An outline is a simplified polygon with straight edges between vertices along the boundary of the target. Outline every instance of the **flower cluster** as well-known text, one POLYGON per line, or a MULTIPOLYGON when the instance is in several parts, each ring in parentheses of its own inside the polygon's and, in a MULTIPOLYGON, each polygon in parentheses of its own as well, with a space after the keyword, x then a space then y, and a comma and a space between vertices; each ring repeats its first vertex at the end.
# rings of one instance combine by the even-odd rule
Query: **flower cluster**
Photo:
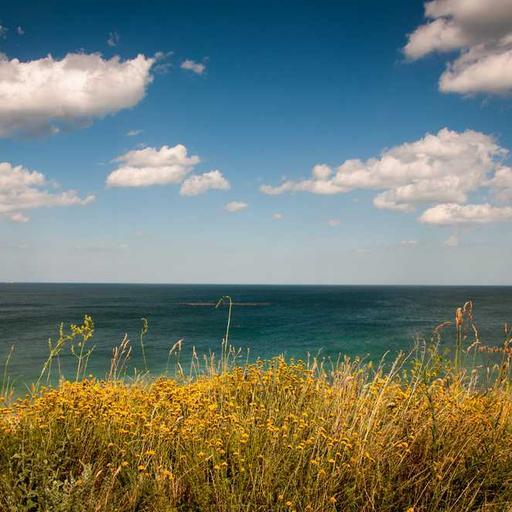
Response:
POLYGON ((462 379, 426 376, 426 368, 405 373, 376 371, 345 361, 330 371, 277 359, 182 383, 168 378, 150 382, 85 379, 77 382, 64 381, 57 389, 42 389, 40 393, 0 409, 0 507, 9 510, 9 504, 19 504, 22 496, 32 496, 42 509, 51 510, 55 503, 70 503, 69 510, 259 510, 315 511, 354 510, 473 510, 512 498, 507 481, 512 466, 512 399, 506 387, 487 389, 485 393, 470 389, 462 379))

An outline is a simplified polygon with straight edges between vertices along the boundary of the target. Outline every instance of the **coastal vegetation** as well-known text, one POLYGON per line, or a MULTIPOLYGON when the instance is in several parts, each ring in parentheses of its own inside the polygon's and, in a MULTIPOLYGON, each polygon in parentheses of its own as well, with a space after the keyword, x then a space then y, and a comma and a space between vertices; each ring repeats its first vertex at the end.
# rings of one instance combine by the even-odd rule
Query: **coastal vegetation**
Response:
MULTIPOLYGON (((503 340, 493 347, 482 342, 473 321, 471 303, 457 309, 454 321, 438 326, 429 342, 419 342, 409 354, 401 354, 393 361, 376 364, 360 359, 321 360, 317 358, 240 362, 240 354, 229 345, 230 298, 224 298, 228 308, 228 324, 219 358, 212 354, 202 358, 195 354, 186 369, 176 360, 173 377, 150 378, 147 373, 130 376, 127 369, 132 344, 126 338, 114 350, 109 374, 103 380, 87 375, 87 362, 92 350, 94 325, 90 316, 68 330, 61 328, 57 342, 49 344, 49 356, 28 396, 14 399, 4 373, 0 414, 0 511, 249 511, 376 511, 380 512, 503 511, 512 509, 512 390, 509 370, 511 333, 506 326, 503 340), (75 375, 56 386, 47 385, 58 370, 59 353, 70 349, 78 361, 75 375), (454 332, 455 343, 445 344, 443 333, 454 332)), ((144 321, 138 346, 146 362, 144 339, 149 327, 144 321)), ((179 353, 179 343, 170 350, 173 356, 179 353)))

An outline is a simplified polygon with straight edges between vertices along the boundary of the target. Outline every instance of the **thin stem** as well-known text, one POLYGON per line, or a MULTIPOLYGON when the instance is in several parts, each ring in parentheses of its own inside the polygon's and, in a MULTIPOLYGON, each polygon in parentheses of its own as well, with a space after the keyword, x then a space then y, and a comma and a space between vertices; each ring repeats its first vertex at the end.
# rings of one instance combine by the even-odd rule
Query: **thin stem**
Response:
POLYGON ((145 318, 141 318, 142 324, 142 328, 140 334, 140 342, 143 359, 145 368, 145 371, 148 372, 148 366, 145 351, 144 341, 144 336, 147 334, 148 330, 148 320, 145 318))

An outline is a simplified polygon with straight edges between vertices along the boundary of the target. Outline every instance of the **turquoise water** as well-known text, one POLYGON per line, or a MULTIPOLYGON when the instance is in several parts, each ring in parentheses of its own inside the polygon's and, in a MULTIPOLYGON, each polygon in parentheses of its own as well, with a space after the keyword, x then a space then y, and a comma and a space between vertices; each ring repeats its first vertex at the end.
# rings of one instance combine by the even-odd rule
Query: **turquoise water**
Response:
MULTIPOLYGON (((59 323, 80 322, 84 314, 92 314, 96 325, 95 348, 89 364, 89 372, 102 377, 109 368, 112 349, 127 332, 133 346, 131 367, 143 368, 138 340, 142 316, 149 320, 149 331, 145 341, 149 367, 156 375, 166 369, 169 348, 179 339, 184 338, 182 361, 187 361, 193 346, 199 354, 219 350, 226 323, 227 308, 215 309, 213 305, 222 295, 230 295, 235 302, 231 330, 231 343, 249 350, 252 357, 266 358, 280 354, 303 358, 309 353, 335 357, 339 354, 367 356, 376 360, 388 351, 392 354, 410 349, 416 336, 430 337, 433 328, 442 322, 453 318, 455 308, 470 299, 474 301, 475 313, 484 341, 497 344, 502 340, 503 324, 512 321, 512 287, 450 287, 318 286, 164 285, 57 284, 0 284, 0 356, 3 360, 12 344, 16 348, 10 366, 10 374, 17 379, 18 385, 35 380, 47 355, 49 337, 56 338, 59 323)), ((67 351, 61 361, 65 372, 75 364, 72 356, 67 351)), ((452 338, 447 337, 444 343, 451 344, 452 338)))

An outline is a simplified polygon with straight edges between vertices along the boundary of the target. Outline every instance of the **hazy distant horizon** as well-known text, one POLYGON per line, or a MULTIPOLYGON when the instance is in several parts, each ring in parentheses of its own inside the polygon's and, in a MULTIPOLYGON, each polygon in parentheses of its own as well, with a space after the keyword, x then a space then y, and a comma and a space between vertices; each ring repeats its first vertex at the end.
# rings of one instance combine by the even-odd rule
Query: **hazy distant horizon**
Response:
POLYGON ((70 285, 127 285, 182 286, 208 286, 271 287, 366 287, 423 287, 427 288, 446 287, 456 287, 460 288, 469 287, 479 287, 502 288, 512 287, 512 284, 487 284, 465 283, 428 284, 426 283, 277 283, 272 283, 212 282, 139 282, 135 281, 129 282, 124 282, 90 281, 86 282, 80 281, 0 281, 0 284, 46 284, 51 285, 55 284, 70 285))

